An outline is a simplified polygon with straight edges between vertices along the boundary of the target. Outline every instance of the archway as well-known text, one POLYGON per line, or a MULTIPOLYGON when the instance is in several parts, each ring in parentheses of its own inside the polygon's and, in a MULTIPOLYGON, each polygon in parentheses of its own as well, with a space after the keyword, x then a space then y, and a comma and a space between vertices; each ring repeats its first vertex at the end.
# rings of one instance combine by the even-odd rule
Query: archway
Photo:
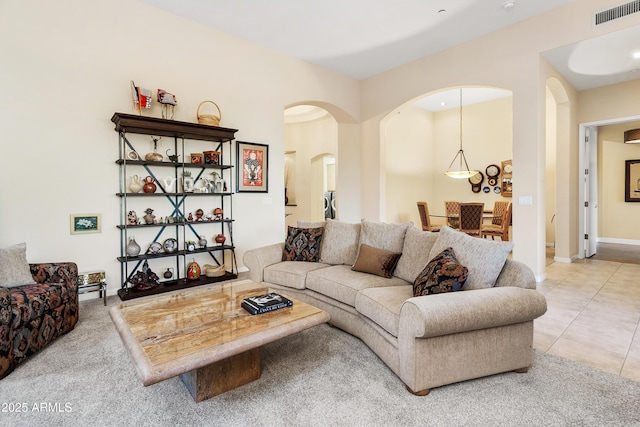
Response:
POLYGON ((459 148, 460 136, 460 86, 438 90, 413 99, 394 110, 381 121, 381 165, 384 174, 382 195, 384 199, 384 220, 391 222, 412 222, 420 224, 416 201, 427 201, 432 214, 444 213, 444 200, 475 201, 484 202, 487 209, 491 209, 496 200, 512 200, 501 194, 500 178, 489 184, 485 171, 489 165, 497 165, 500 169, 503 161, 512 159, 512 94, 510 90, 484 86, 463 86, 463 145, 470 168, 481 171, 485 176, 480 188, 474 190, 467 179, 454 179, 443 175, 459 148))
MULTIPOLYGON (((285 109, 284 121, 285 125, 285 178, 286 194, 290 203, 285 207, 286 225, 295 226, 298 220, 312 220, 316 221, 324 219, 325 192, 332 191, 333 206, 340 206, 339 215, 340 219, 355 221, 359 220, 360 205, 359 201, 360 187, 359 169, 360 157, 359 127, 356 121, 344 111, 327 103, 308 101, 289 105, 285 109), (341 205, 340 200, 350 201, 341 205), (349 165, 348 169, 341 165, 349 165), (334 178, 328 180, 328 175, 334 178)), ((334 218, 338 214, 334 210, 334 218)))
POLYGON ((572 196, 571 185, 576 182, 577 177, 573 176, 570 167, 557 168, 556 164, 571 165, 572 160, 576 158, 577 150, 572 149, 570 131, 570 104, 567 92, 561 82, 555 76, 546 80, 546 145, 545 149, 546 169, 546 238, 547 246, 553 247, 552 251, 555 261, 566 262, 572 262, 577 253, 577 217, 578 213, 575 206, 577 202, 572 196))

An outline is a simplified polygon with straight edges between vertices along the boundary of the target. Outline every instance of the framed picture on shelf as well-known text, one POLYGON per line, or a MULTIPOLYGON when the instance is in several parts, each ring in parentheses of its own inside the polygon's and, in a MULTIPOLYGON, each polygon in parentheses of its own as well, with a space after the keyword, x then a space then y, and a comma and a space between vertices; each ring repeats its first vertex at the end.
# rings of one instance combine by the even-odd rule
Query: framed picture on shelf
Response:
POLYGON ((237 146, 236 158, 238 163, 236 168, 237 180, 236 192, 268 192, 268 145, 255 143, 238 141, 237 146))
POLYGON ((625 160, 625 202, 640 202, 640 159, 635 160, 625 160))
POLYGON ((73 234, 100 233, 101 231, 101 214, 70 214, 70 233, 73 234))

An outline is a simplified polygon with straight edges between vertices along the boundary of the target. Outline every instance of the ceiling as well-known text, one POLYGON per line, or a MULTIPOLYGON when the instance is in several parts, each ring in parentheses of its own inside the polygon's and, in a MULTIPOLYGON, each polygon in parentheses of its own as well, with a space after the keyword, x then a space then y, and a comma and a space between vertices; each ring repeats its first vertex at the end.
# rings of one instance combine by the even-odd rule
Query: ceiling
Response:
MULTIPOLYGON (((261 45, 361 80, 540 14, 569 3, 574 0, 325 0, 321 2, 305 0, 169 0, 137 0, 261 45)), ((543 53, 543 57, 555 68, 579 91, 640 78, 640 73, 630 73, 631 69, 640 69, 640 58, 628 59, 632 52, 640 52, 640 26, 639 26, 543 53), (602 67, 604 63, 616 65, 608 68, 602 67)), ((448 91, 423 99, 420 106, 432 112, 459 106, 459 91, 448 91)), ((469 92, 465 89, 465 105, 474 101, 483 91, 469 92)), ((493 92, 484 96, 505 96, 500 92, 493 92)))
POLYGON ((324 0, 320 2, 306 0, 163 0, 138 0, 148 4, 287 54, 319 65, 357 79, 364 79, 526 19, 571 2, 571 0, 324 0), (513 7, 505 7, 505 3, 514 3, 513 7))

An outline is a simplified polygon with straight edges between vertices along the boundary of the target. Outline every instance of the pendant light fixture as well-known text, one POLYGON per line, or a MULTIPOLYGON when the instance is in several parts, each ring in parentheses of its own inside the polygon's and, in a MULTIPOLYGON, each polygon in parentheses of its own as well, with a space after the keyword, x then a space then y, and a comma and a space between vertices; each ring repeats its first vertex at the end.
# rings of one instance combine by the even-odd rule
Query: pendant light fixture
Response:
POLYGON ((624 143, 640 143, 640 128, 638 129, 634 129, 625 131, 624 134, 624 143))
POLYGON ((462 88, 460 88, 460 133, 459 131, 460 139, 460 146, 459 150, 452 161, 445 173, 449 177, 461 179, 467 179, 477 174, 480 171, 474 170, 470 170, 465 156, 462 143, 463 139, 462 134, 462 104, 463 106, 462 97, 462 88), (456 159, 459 159, 459 163, 457 169, 451 169, 455 162, 456 164, 456 159))

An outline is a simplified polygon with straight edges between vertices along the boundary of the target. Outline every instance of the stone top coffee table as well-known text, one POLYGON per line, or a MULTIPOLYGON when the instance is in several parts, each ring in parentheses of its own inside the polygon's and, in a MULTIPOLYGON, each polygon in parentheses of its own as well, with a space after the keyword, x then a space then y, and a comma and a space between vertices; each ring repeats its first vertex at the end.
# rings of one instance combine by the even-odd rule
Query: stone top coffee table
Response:
POLYGON ((244 298, 269 292, 268 288, 249 280, 242 280, 228 283, 204 286, 119 304, 110 309, 110 315, 124 343, 131 355, 142 382, 146 386, 180 375, 187 388, 197 402, 204 400, 260 378, 260 346, 328 321, 328 313, 292 298, 293 306, 254 316, 242 309, 240 304, 244 298))

